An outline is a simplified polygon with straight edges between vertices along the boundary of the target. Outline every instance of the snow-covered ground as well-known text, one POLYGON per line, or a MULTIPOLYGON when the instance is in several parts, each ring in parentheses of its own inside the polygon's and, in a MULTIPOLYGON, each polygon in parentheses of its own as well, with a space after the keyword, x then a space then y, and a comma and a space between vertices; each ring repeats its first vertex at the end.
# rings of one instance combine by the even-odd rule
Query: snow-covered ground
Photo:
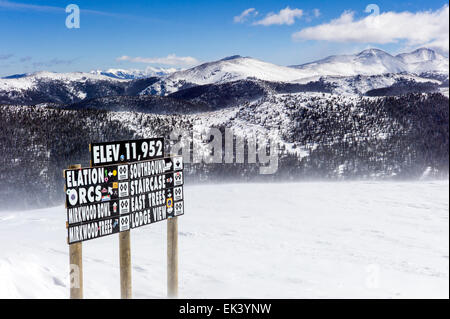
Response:
POLYGON ((447 75, 449 63, 448 57, 443 56, 433 50, 425 48, 421 48, 409 53, 405 53, 394 56, 382 50, 372 48, 364 50, 358 54, 330 56, 324 59, 293 67, 317 75, 351 76, 360 75, 377 75, 389 73, 399 73, 406 72, 418 74, 429 71, 441 71, 447 75))
MULTIPOLYGON (((249 297, 274 298, 408 298, 449 298, 449 181, 423 182, 375 182, 266 184, 242 184, 185 186, 186 215, 179 218, 180 278, 180 297, 205 298, 249 297)), ((65 208, 61 207, 19 212, 0 212, 0 298, 68 298, 68 247, 66 243, 65 208)), ((135 298, 160 298, 166 295, 166 221, 132 231, 133 294, 135 298)), ((119 297, 119 275, 118 234, 83 243, 85 298, 119 297)))
POLYGON ((114 79, 109 76, 98 74, 79 72, 60 73, 44 71, 34 72, 36 73, 25 74, 16 78, 0 78, 0 90, 6 91, 26 89, 36 89, 39 81, 45 81, 49 82, 56 81, 62 81, 66 83, 75 82, 83 83, 87 81, 126 81, 119 79, 114 79))

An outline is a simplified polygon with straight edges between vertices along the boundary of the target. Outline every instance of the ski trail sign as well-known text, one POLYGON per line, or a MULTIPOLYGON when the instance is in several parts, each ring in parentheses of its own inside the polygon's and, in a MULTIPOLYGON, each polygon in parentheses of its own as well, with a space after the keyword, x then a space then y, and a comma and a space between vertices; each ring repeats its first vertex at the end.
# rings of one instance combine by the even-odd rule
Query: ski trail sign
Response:
POLYGON ((67 216, 68 238, 68 244, 102 237, 153 223, 184 214, 183 191, 183 162, 181 156, 173 156, 164 158, 112 165, 64 170, 67 216))
POLYGON ((149 139, 145 139, 126 141, 95 143, 90 144, 91 164, 92 167, 114 164, 134 162, 159 158, 163 158, 164 148, 164 138, 151 138, 149 139))
POLYGON ((119 233, 120 277, 121 297, 127 299, 132 297, 131 270, 131 249, 130 230, 167 219, 167 278, 168 296, 175 297, 178 291, 178 234, 177 217, 184 214, 183 171, 183 161, 181 156, 164 157, 164 138, 151 138, 138 140, 96 143, 89 144, 90 156, 90 168, 82 168, 79 164, 70 166, 68 170, 64 170, 65 183, 64 187, 67 218, 66 226, 68 233, 67 241, 69 246, 70 265, 79 270, 80 274, 77 287, 71 287, 70 296, 77 299, 83 298, 82 259, 82 242, 119 233))

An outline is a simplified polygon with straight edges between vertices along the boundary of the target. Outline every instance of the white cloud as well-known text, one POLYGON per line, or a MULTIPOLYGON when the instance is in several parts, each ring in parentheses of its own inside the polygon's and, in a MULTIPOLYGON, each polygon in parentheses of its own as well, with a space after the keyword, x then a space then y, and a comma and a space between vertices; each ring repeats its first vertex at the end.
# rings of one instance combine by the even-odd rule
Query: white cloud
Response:
POLYGON ((319 8, 318 10, 317 8, 313 10, 313 14, 315 18, 316 16, 316 18, 320 16, 320 13, 321 15, 319 8))
POLYGON ((296 18, 301 18, 303 15, 303 10, 299 9, 292 9, 291 10, 289 6, 284 9, 280 10, 280 12, 278 13, 271 13, 267 14, 265 18, 254 23, 256 25, 262 25, 266 26, 275 25, 282 25, 287 24, 285 25, 290 25, 294 24, 296 18))
POLYGON ((426 46, 435 48, 444 53, 448 53, 449 49, 449 5, 444 5, 441 9, 413 13, 409 12, 385 12, 378 15, 370 15, 360 19, 355 19, 355 13, 347 11, 343 13, 340 17, 327 23, 316 26, 303 29, 293 34, 293 39, 314 40, 319 40, 337 42, 372 43, 382 44, 393 43, 405 40, 408 45, 417 46, 426 46))
POLYGON ((242 23, 246 21, 249 15, 251 15, 256 16, 258 13, 255 8, 251 8, 244 10, 239 16, 235 16, 234 18, 234 22, 237 23, 242 23))
POLYGON ((174 54, 170 54, 166 57, 150 57, 152 58, 138 57, 122 56, 115 59, 118 61, 128 61, 137 63, 154 64, 170 65, 181 66, 190 66, 194 65, 199 64, 198 60, 192 57, 186 56, 188 57, 179 57, 174 54))
MULTIPOLYGON (((34 11, 38 12, 61 13, 65 13, 65 7, 60 7, 44 5, 38 5, 22 3, 15 2, 4 0, 0 0, 0 8, 13 11, 34 11)), ((83 7, 81 10, 82 15, 86 13, 88 14, 119 18, 125 18, 144 21, 156 21, 156 19, 148 18, 137 17, 132 15, 113 13, 101 11, 87 9, 83 7)))
POLYGON ((65 9, 63 8, 50 6, 42 5, 36 5, 20 3, 13 2, 7 1, 0 1, 0 7, 12 10, 31 10, 36 11, 57 12, 61 12, 65 9))

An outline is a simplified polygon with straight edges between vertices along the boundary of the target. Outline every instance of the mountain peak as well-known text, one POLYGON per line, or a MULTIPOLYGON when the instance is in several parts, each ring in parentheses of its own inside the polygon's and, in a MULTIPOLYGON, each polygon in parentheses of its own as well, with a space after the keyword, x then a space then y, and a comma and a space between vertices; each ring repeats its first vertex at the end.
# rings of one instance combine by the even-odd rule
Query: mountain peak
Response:
POLYGON ((7 76, 2 77, 2 79, 17 79, 22 78, 28 76, 28 74, 27 73, 24 73, 20 74, 15 74, 7 76))
POLYGON ((390 54, 382 50, 374 48, 370 48, 365 50, 364 50, 357 54, 358 57, 367 56, 390 56, 390 54))
POLYGON ((237 59, 242 58, 242 56, 238 55, 231 55, 233 56, 229 56, 222 59, 219 61, 225 61, 237 59))
POLYGON ((130 80, 146 78, 155 76, 159 77, 162 76, 166 76, 174 72, 178 71, 178 69, 172 68, 161 68, 149 66, 147 68, 142 70, 138 69, 116 69, 112 68, 105 70, 94 70, 89 73, 93 74, 102 75, 112 78, 130 80))
POLYGON ((402 61, 410 66, 410 71, 418 74, 426 72, 435 71, 448 74, 448 60, 445 56, 441 55, 433 50, 428 48, 419 48, 409 53, 405 53, 395 56, 402 61))
POLYGON ((420 53, 425 52, 434 53, 436 52, 432 49, 423 47, 421 48, 419 48, 411 52, 412 53, 420 53))
POLYGON ((410 63, 422 62, 435 60, 438 56, 437 54, 434 50, 427 48, 419 48, 409 53, 405 53, 397 55, 399 58, 409 62, 410 63))
POLYGON ((445 57, 428 48, 420 48, 412 52, 400 54, 394 56, 380 49, 370 48, 353 55, 340 55, 330 56, 326 58, 309 63, 298 65, 293 67, 309 72, 313 75, 353 76, 356 75, 370 75, 390 73, 401 73, 405 72, 419 74, 426 72, 435 72, 448 74, 448 58, 445 57))

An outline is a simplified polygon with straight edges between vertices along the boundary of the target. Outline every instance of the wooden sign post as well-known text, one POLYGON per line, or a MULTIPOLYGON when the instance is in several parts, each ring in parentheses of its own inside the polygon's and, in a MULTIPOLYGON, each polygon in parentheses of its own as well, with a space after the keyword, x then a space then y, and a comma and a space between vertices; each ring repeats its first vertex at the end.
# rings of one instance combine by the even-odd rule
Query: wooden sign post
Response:
POLYGON ((184 215, 183 170, 182 156, 175 155, 164 157, 164 141, 161 137, 129 141, 94 143, 90 145, 91 163, 90 168, 83 168, 79 165, 73 165, 64 171, 66 200, 67 226, 71 274, 70 298, 82 299, 83 293, 82 242, 119 233, 119 254, 121 299, 132 299, 131 236, 131 229, 137 228, 168 219, 167 238, 167 269, 168 295, 173 298, 178 296, 178 237, 177 216, 184 215))
POLYGON ((123 299, 132 299, 132 287, 131 264, 131 248, 130 231, 129 231, 120 232, 119 235, 120 264, 120 275, 121 297, 123 299))
MULTIPOLYGON (((79 242, 69 246, 69 251, 70 279, 70 299, 83 299, 83 276, 82 253, 82 242, 79 242)), ((69 166, 69 169, 77 169, 81 168, 81 164, 79 164, 69 166)))
POLYGON ((168 219, 167 224, 167 290, 169 298, 178 298, 178 228, 177 217, 173 217, 168 219))

